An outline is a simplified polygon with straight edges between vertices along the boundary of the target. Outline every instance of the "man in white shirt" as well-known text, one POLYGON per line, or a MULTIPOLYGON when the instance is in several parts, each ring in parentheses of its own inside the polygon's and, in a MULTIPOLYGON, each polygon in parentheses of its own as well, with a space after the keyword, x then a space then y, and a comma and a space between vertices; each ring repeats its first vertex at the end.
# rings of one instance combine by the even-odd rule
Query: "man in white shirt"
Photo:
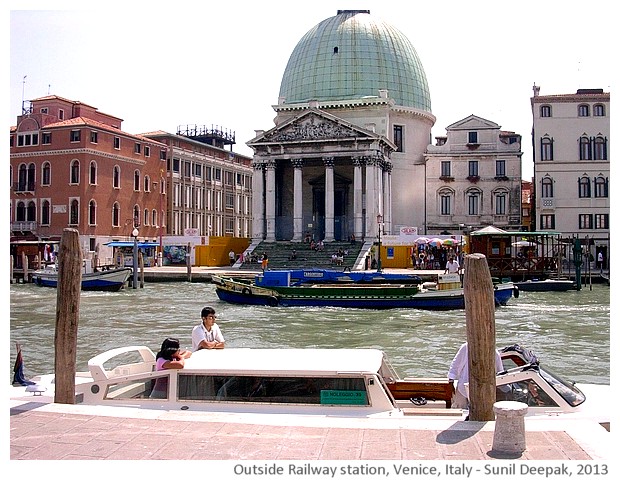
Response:
MULTIPOLYGON (((449 382, 453 384, 454 380, 457 379, 457 387, 454 394, 452 402, 452 408, 468 408, 469 402, 465 386, 469 381, 468 343, 466 341, 459 349, 451 363, 448 373, 449 382)), ((496 373, 502 372, 504 369, 500 354, 495 350, 495 365, 496 373)))
POLYGON ((450 257, 446 265, 445 273, 458 273, 460 267, 458 262, 454 257, 450 257))
POLYGON ((215 322, 216 317, 215 311, 212 307, 207 306, 202 309, 201 314, 202 323, 195 326, 192 331, 192 351, 196 351, 202 349, 220 349, 224 348, 225 344, 224 338, 219 327, 215 322))

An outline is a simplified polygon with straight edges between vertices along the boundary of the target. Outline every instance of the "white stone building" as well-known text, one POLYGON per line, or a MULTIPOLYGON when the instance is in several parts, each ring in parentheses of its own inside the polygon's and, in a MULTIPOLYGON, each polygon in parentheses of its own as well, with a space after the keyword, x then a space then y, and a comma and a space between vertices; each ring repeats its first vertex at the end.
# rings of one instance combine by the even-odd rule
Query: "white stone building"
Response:
POLYGON ((426 232, 430 235, 445 232, 456 234, 490 225, 506 230, 521 230, 521 135, 501 130, 497 123, 471 115, 445 128, 447 136, 437 137, 436 145, 428 145, 426 156, 426 232))
POLYGON ((308 232, 317 240, 333 241, 347 239, 354 235, 358 239, 375 238, 378 230, 378 215, 382 220, 386 234, 397 233, 401 227, 424 228, 424 155, 435 119, 431 112, 430 95, 422 64, 409 40, 395 28, 374 17, 366 10, 344 10, 316 25, 303 36, 292 53, 282 78, 274 128, 257 131, 257 136, 247 143, 254 151, 253 200, 253 239, 270 241, 285 240, 302 241, 308 232))
POLYGON ((610 170, 610 94, 600 89, 580 89, 574 94, 540 95, 540 87, 534 85, 534 94, 531 100, 533 121, 535 202, 535 228, 539 230, 560 232, 564 237, 577 236, 583 240, 592 240, 593 246, 589 251, 595 259, 601 251, 606 267, 609 255, 610 211, 609 182, 610 170))

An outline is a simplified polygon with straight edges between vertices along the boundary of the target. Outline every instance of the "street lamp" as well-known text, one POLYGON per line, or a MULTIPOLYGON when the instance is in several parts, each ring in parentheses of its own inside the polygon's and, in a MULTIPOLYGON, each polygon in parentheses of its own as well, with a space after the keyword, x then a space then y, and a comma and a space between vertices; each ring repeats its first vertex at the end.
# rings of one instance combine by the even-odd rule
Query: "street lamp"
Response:
POLYGON ((383 216, 380 214, 377 215, 378 233, 378 252, 377 269, 377 273, 381 273, 382 271, 381 254, 381 233, 383 222, 383 216))
POLYGON ((132 234, 134 240, 133 249, 133 269, 132 286, 133 290, 137 288, 138 278, 138 237, 139 233, 138 228, 134 227, 132 234))

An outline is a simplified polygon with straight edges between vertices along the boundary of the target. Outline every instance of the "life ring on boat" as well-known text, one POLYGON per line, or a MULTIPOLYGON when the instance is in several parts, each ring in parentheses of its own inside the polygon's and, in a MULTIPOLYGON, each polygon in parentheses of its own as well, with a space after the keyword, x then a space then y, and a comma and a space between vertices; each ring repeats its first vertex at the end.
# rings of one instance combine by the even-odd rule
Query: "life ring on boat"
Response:
POLYGON ((277 297, 273 296, 269 296, 267 299, 267 305, 271 307, 277 307, 279 302, 277 297))
POLYGON ((519 298, 520 292, 518 286, 515 285, 513 288, 513 292, 514 298, 519 298))
POLYGON ((248 287, 244 287, 242 290, 242 294, 246 295, 250 295, 252 293, 250 288, 248 287))

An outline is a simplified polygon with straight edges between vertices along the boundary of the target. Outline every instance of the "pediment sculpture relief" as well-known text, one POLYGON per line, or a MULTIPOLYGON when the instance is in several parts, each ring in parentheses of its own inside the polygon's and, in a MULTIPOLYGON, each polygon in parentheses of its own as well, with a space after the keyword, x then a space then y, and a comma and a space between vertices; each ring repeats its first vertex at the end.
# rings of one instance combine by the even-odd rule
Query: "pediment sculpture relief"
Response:
POLYGON ((330 138, 343 138, 357 136, 353 129, 328 121, 313 117, 294 122, 281 130, 266 134, 264 140, 280 142, 287 141, 312 140, 330 138))

